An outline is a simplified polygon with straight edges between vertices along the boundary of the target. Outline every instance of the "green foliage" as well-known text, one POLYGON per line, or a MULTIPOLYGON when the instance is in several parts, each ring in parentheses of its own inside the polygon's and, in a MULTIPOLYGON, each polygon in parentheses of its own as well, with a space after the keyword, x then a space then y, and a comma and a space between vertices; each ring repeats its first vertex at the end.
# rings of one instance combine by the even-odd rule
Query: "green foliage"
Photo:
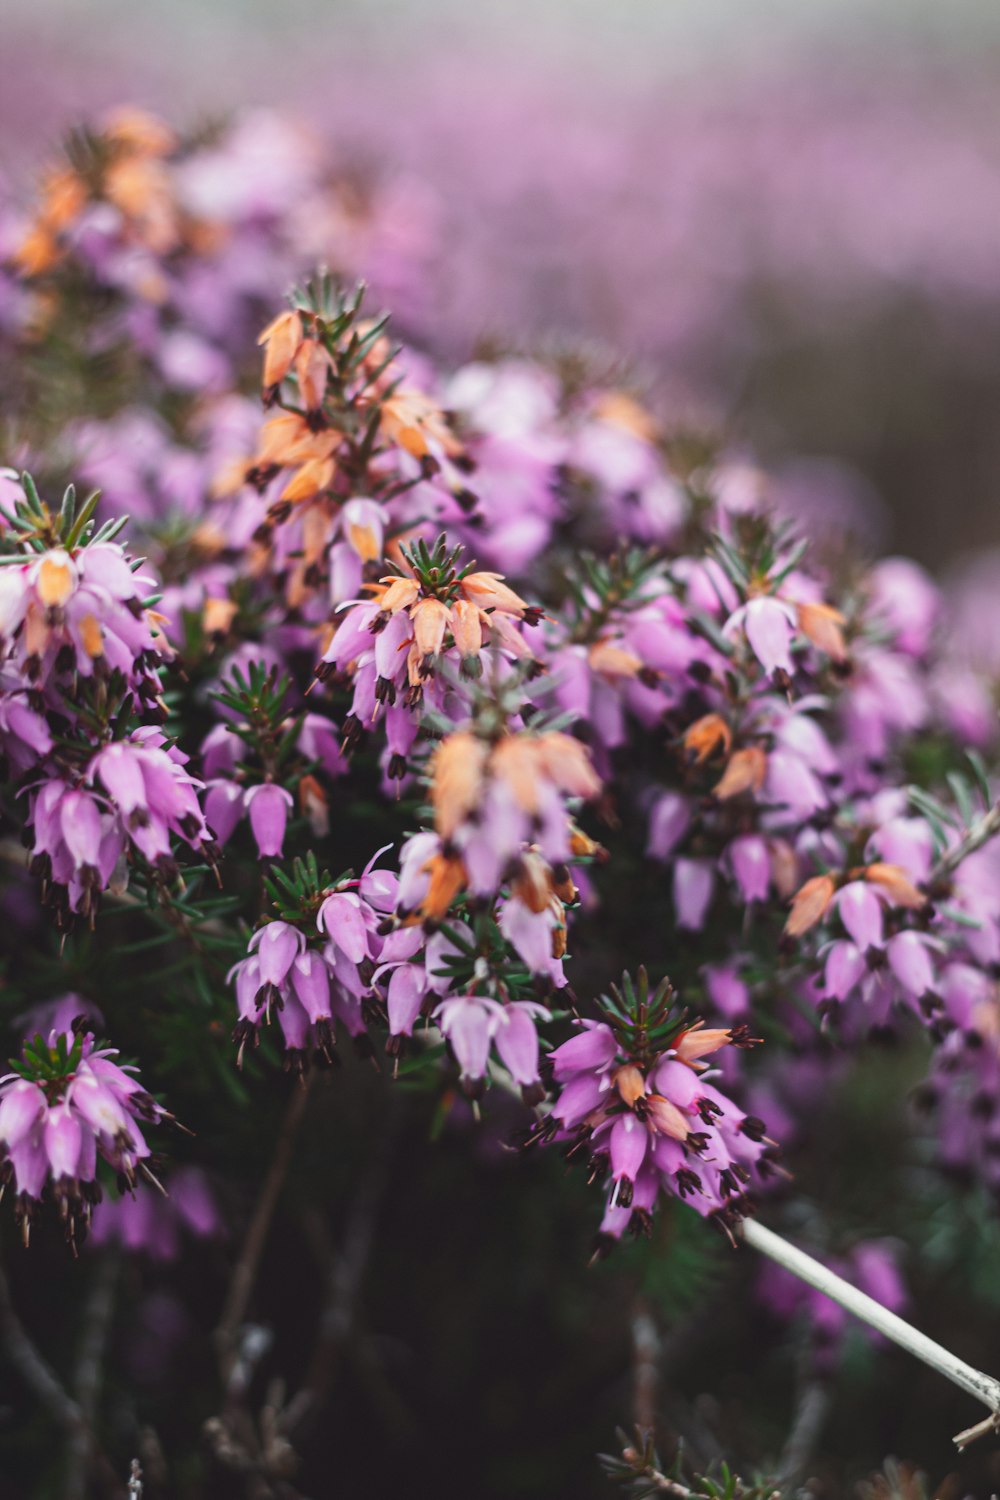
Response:
POLYGON ((781 1494, 771 1480, 762 1477, 746 1482, 725 1463, 719 1465, 717 1472, 685 1474, 682 1453, 668 1470, 664 1471, 651 1434, 637 1429, 634 1439, 618 1428, 617 1435, 622 1448, 621 1456, 601 1454, 598 1459, 608 1478, 624 1486, 631 1500, 645 1500, 658 1495, 672 1496, 679 1500, 700 1496, 705 1500, 781 1500, 781 1494))

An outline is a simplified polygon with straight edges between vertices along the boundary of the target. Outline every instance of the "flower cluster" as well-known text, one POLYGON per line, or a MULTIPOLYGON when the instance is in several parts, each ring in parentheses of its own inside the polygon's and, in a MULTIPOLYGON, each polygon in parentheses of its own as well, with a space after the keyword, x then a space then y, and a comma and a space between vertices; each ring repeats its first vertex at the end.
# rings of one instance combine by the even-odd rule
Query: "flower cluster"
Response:
POLYGON ((134 1068, 115 1064, 116 1050, 98 1046, 93 1033, 85 1030, 55 1030, 26 1043, 15 1071, 0 1079, 0 1175, 16 1191, 15 1210, 27 1246, 32 1221, 44 1199, 55 1202, 72 1246, 85 1238, 94 1204, 102 1199, 98 1161, 104 1161, 116 1177, 120 1191, 132 1192, 141 1176, 157 1188, 161 1187, 151 1169, 151 1153, 141 1127, 173 1119, 137 1082, 134 1068))
POLYGON ((197 798, 201 784, 185 769, 186 757, 170 743, 159 726, 167 716, 160 673, 171 657, 145 590, 153 585, 113 537, 119 528, 110 523, 98 529, 93 519, 96 495, 79 506, 71 489, 58 512, 49 510, 26 475, 0 546, 0 718, 4 759, 20 780, 27 800, 33 868, 42 876, 46 892, 71 911, 93 918, 101 892, 113 884, 124 890, 129 856, 138 854, 162 881, 176 873, 172 839, 210 854, 213 844, 197 798))
POLYGON ((610 1179, 601 1236, 612 1242, 626 1231, 646 1233, 661 1194, 685 1200, 728 1232, 750 1208, 748 1189, 754 1177, 767 1175, 776 1151, 760 1120, 743 1112, 709 1080, 713 1073, 704 1059, 724 1047, 753 1045, 745 1028, 710 1028, 675 1010, 672 987, 665 980, 651 993, 644 969, 635 983, 626 972, 621 985, 601 1002, 603 1020, 580 1022, 578 1033, 551 1052, 550 1061, 558 1092, 549 1116, 527 1139, 567 1142, 566 1160, 584 1162, 591 1180, 610 1179))
MULTIPOLYGON (((774 1155, 751 1101, 779 1099, 792 1137, 799 1126, 782 1079, 790 1045, 814 1078, 830 1075, 832 1036, 844 1054, 905 1025, 925 1041, 946 1158, 996 1178, 989 1097, 996 1067, 992 966, 1000 959, 994 836, 995 668, 942 643, 948 607, 920 571, 896 558, 862 571, 808 543, 766 475, 713 443, 676 444, 632 390, 574 360, 485 356, 452 370, 391 339, 388 322, 330 273, 316 275, 276 309, 271 288, 300 216, 323 196, 309 167, 277 202, 211 205, 235 139, 184 143, 151 122, 127 116, 74 143, 67 167, 51 179, 16 251, 14 277, 36 310, 7 329, 22 353, 45 353, 73 314, 96 319, 114 372, 105 409, 75 408, 60 428, 83 473, 133 509, 151 565, 133 560, 93 498, 52 513, 29 484, 4 473, 0 584, 0 740, 15 789, 10 809, 56 907, 95 922, 102 891, 160 900, 198 973, 199 1002, 211 1008, 230 973, 240 1061, 271 1022, 293 1068, 332 1054, 338 1029, 408 1074, 444 1080, 474 1097, 503 1086, 540 1111, 533 1130, 611 1177, 603 1232, 613 1240, 671 1197, 732 1228, 774 1155), (690 1009, 680 1017, 667 990, 630 984, 588 1014, 589 997, 637 940, 640 902, 658 970, 673 974, 690 1009), (265 283, 228 278, 240 245, 264 246, 265 283), (223 891, 209 902, 199 881, 224 847, 223 891), (781 1039, 747 1063, 739 1046, 752 1032, 781 1039), (116 312, 113 327, 88 299, 99 289, 116 312), (572 1014, 573 1037, 548 1050, 572 1014)), ((25 418, 26 446, 46 450, 46 433, 25 418)))

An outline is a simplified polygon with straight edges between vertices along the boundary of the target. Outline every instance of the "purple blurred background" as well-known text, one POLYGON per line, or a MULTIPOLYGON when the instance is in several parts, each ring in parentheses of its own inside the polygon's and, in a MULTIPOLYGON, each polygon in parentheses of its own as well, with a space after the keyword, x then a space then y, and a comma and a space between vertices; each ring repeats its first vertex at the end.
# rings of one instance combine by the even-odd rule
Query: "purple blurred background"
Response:
MULTIPOLYGON (((919 0, 814 0, 814 4, 629 3, 610 8, 585 0, 513 0, 469 7, 454 0, 293 0, 283 5, 104 0, 8 0, 4 13, 0 170, 18 194, 64 130, 82 117, 127 99, 156 109, 182 128, 231 111, 275 107, 320 133, 341 170, 389 181, 422 252, 426 285, 405 331, 458 358, 485 341, 503 347, 584 346, 601 365, 622 359, 674 427, 708 425, 753 448, 794 486, 847 485, 871 545, 903 549, 938 569, 1000 542, 994 501, 1000 480, 1000 93, 1000 9, 984 0, 932 5, 919 0)), ((245 171, 275 170, 263 145, 245 171)), ((275 136, 261 121, 258 143, 275 136)))

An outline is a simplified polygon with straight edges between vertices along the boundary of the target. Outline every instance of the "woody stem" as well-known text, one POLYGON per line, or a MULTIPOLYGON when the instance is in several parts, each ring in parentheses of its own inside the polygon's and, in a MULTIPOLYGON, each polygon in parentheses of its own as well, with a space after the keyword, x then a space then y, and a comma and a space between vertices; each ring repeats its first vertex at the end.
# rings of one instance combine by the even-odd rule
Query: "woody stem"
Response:
POLYGON ((954 1440, 960 1447, 973 1438, 1000 1427, 1000 1381, 972 1367, 839 1276, 830 1269, 755 1220, 747 1219, 738 1231, 742 1240, 835 1302, 982 1402, 991 1412, 990 1418, 958 1435, 954 1440))

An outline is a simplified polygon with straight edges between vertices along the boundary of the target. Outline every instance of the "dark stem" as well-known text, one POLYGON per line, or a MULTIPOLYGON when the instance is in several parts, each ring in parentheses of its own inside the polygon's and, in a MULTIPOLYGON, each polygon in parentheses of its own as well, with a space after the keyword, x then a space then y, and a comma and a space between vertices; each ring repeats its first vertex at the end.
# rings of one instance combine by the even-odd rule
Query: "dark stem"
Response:
POLYGON ((318 1215, 313 1222, 312 1231, 328 1267, 324 1302, 320 1317, 315 1348, 302 1386, 286 1409, 282 1419, 283 1432, 291 1432, 320 1410, 334 1382, 338 1356, 356 1324, 359 1294, 369 1259, 380 1205, 385 1191, 392 1142, 395 1137, 398 1109, 390 1106, 385 1115, 384 1126, 372 1157, 366 1164, 362 1180, 354 1200, 340 1247, 330 1246, 326 1223, 318 1215))
POLYGON ((21 1322, 14 1308, 6 1275, 0 1265, 0 1341, 10 1362, 39 1402, 70 1439, 70 1468, 79 1469, 84 1485, 88 1468, 96 1468, 106 1492, 116 1496, 124 1495, 124 1487, 105 1455, 98 1448, 81 1406, 67 1391, 57 1375, 42 1355, 21 1322), (76 1457, 80 1450, 86 1455, 81 1464, 76 1457))
POLYGON ((228 1389, 238 1365, 239 1330, 244 1320, 273 1216, 282 1191, 291 1161, 296 1137, 305 1114, 315 1074, 312 1070, 292 1090, 270 1164, 247 1231, 239 1258, 234 1268, 215 1339, 223 1382, 228 1389))
POLYGON ((778 1464, 778 1486, 791 1494, 803 1479, 830 1407, 830 1396, 827 1385, 814 1378, 802 1382, 793 1424, 778 1464))
POLYGON ((64 1492, 65 1500, 82 1500, 86 1493, 86 1480, 94 1445, 94 1428, 99 1402, 102 1368, 115 1307, 115 1296, 120 1268, 120 1254, 115 1250, 108 1250, 99 1256, 89 1294, 84 1308, 78 1353, 73 1385, 82 1420, 70 1439, 70 1467, 64 1492))
POLYGON ((660 1336, 650 1307, 646 1299, 640 1295, 635 1298, 631 1323, 632 1342, 633 1406, 633 1421, 637 1429, 655 1433, 659 1380, 660 1336))

